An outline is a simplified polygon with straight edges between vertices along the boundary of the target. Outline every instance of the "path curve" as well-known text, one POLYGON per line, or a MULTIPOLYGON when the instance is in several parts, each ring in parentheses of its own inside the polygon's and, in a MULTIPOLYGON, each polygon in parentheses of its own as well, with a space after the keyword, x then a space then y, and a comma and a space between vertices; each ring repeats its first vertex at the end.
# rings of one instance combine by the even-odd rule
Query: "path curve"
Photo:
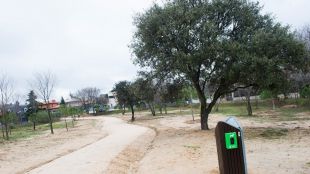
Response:
POLYGON ((93 173, 91 174, 103 173, 107 168, 112 159, 114 158, 123 150, 137 138, 141 135, 145 133, 151 129, 144 127, 125 123, 123 120, 117 118, 109 117, 103 117, 104 121, 103 130, 107 132, 108 136, 100 140, 81 149, 69 154, 59 158, 51 162, 37 168, 26 173, 29 174, 65 174, 69 173, 80 174, 84 174, 93 173))

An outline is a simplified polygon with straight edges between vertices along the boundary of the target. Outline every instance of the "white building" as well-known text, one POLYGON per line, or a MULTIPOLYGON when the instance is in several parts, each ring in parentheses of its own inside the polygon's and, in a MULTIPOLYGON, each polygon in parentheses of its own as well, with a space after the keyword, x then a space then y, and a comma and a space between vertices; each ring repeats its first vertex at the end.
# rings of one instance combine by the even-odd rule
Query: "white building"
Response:
POLYGON ((111 92, 109 93, 108 94, 108 106, 113 109, 118 105, 117 99, 116 98, 116 94, 111 92))
POLYGON ((72 107, 82 107, 83 105, 83 104, 80 100, 76 99, 66 99, 65 102, 67 106, 72 107))

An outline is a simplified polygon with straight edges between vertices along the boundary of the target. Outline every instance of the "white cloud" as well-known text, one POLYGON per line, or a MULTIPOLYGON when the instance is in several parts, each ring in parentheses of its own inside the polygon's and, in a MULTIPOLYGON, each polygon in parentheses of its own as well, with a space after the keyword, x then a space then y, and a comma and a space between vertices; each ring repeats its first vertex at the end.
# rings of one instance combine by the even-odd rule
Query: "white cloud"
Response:
MULTIPOLYGON (((100 0, 55 0, 51 1, 33 0, 0 0, 0 67, 1 71, 5 72, 14 79, 16 90, 23 95, 27 94, 30 88, 27 81, 31 80, 34 73, 49 70, 56 74, 58 81, 55 92, 54 98, 58 100, 60 97, 83 87, 92 86, 98 87, 104 92, 108 92, 112 88, 114 83, 120 80, 132 80, 135 76, 138 68, 133 65, 131 59, 131 54, 128 46, 131 40, 134 29, 132 22, 134 14, 148 8, 154 2, 151 0, 124 0, 120 1, 100 0)), ((274 0, 270 1, 264 0, 260 1, 265 4, 265 11, 274 13, 280 21, 298 27, 310 21, 307 12, 310 1, 304 0, 274 0)))
POLYGON ((290 25, 293 29, 297 29, 307 24, 310 24, 310 12, 309 14, 310 1, 308 0, 259 0, 264 7, 263 11, 267 13, 272 13, 276 20, 286 25, 290 25))

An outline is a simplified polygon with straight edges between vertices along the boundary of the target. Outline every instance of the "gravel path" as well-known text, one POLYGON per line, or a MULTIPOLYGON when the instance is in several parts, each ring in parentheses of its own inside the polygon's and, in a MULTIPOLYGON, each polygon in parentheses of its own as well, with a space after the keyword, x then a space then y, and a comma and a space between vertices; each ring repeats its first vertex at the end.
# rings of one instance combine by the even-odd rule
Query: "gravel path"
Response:
POLYGON ((28 172, 28 174, 63 174, 71 173, 78 174, 86 174, 90 173, 95 174, 104 172, 111 161, 113 159, 139 136, 147 132, 149 129, 144 127, 128 124, 121 120, 117 118, 108 117, 104 117, 104 122, 103 129, 109 134, 106 137, 94 143, 74 152, 57 159, 40 167, 28 172))

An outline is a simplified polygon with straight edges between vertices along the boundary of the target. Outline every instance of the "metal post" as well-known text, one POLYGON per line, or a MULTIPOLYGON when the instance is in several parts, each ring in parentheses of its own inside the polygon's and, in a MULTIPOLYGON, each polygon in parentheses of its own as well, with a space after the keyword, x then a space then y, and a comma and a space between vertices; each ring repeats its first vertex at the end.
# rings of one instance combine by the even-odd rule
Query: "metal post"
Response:
POLYGON ((221 174, 247 174, 247 168, 245 148, 243 137, 243 131, 240 125, 234 118, 230 117, 224 122, 219 122, 216 127, 215 132, 217 148, 218 155, 219 169, 221 174))

